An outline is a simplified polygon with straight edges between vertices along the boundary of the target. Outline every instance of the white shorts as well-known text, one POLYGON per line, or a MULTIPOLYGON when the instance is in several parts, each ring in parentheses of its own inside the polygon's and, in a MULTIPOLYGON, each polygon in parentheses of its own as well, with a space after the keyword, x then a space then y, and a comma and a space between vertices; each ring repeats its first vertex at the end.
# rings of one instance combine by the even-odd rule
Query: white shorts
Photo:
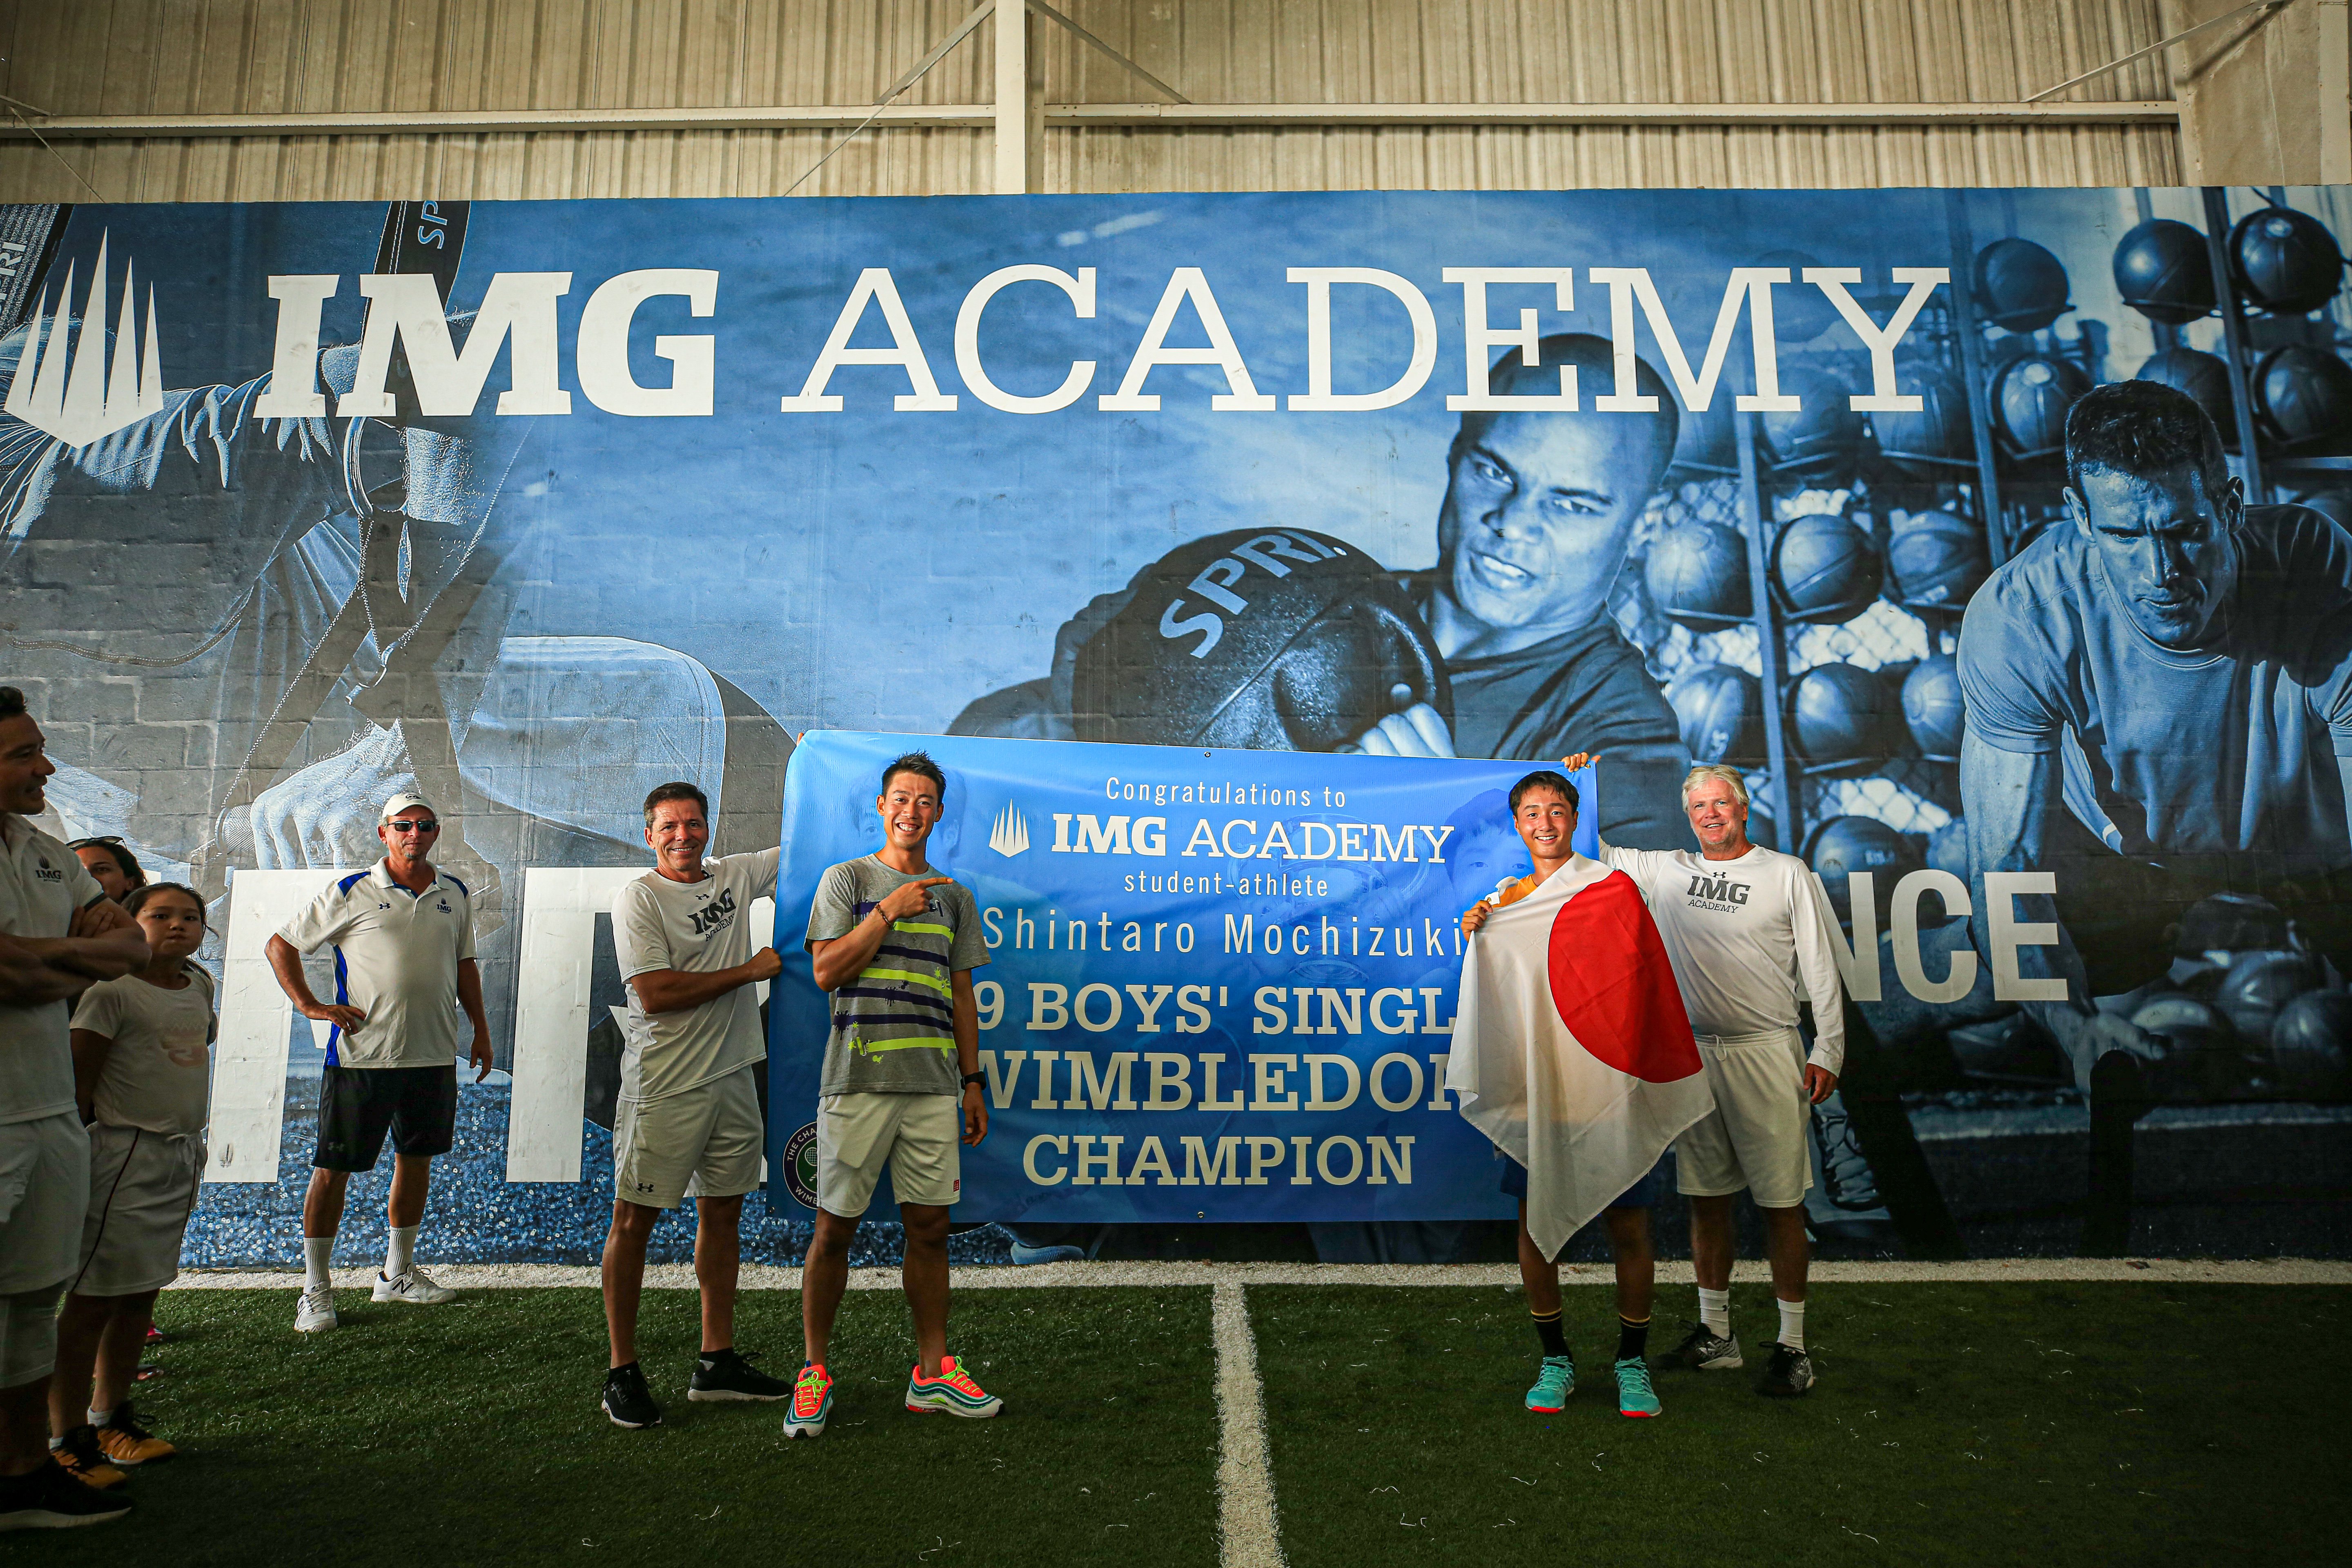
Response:
POLYGON ((77 1116, 69 1111, 37 1120, 0 1124, 0 1297, 58 1287, 74 1273, 89 1196, 89 1143, 77 1116))
POLYGON ((1717 1196, 1748 1190, 1759 1207, 1780 1208, 1799 1205, 1811 1184, 1810 1144, 1811 1108, 1804 1090, 1805 1051, 1801 1035, 1794 1028, 1741 1037, 1696 1037, 1716 1108, 1675 1141, 1679 1192, 1687 1196, 1717 1196))
POLYGON ((960 1147, 963 1127, 961 1097, 942 1094, 862 1092, 836 1094, 821 1098, 817 1129, 817 1206, 842 1218, 857 1218, 865 1213, 887 1163, 899 1204, 945 1207, 960 1200, 960 1147))
POLYGON ((91 1189, 80 1244, 79 1268, 68 1286, 68 1292, 93 1297, 123 1296, 163 1288, 176 1279, 184 1231, 195 1201, 206 1160, 201 1136, 170 1137, 137 1129, 95 1124, 88 1129, 91 1170, 91 1189))
POLYGON ((687 1195, 729 1197, 749 1194, 760 1185, 764 1137, 755 1076, 765 1064, 753 1062, 728 1075, 681 1092, 650 1100, 620 1100, 616 1107, 614 1152, 616 1197, 632 1203, 661 1209, 677 1208, 687 1195))

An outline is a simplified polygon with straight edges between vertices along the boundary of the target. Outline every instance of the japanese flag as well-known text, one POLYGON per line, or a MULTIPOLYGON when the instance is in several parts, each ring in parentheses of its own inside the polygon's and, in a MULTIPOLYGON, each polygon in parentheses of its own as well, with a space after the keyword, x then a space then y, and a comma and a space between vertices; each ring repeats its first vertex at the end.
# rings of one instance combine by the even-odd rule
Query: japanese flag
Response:
POLYGON ((1555 1257, 1579 1229, 1648 1172, 1676 1136, 1713 1110, 1714 1103, 1663 942, 1634 882, 1579 853, 1524 899, 1496 909, 1466 948, 1446 1081, 1471 1123, 1528 1172, 1527 1217, 1529 1234, 1547 1257, 1555 1257))

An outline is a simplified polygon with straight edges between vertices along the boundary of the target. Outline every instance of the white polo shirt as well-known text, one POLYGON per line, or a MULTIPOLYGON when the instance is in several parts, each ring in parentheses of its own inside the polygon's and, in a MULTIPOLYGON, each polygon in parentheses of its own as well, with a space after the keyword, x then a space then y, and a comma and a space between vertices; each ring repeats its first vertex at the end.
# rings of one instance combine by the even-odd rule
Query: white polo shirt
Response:
POLYGON ((442 871, 424 893, 413 893, 394 880, 384 859, 367 871, 351 873, 326 889, 277 934, 304 953, 331 942, 335 958, 336 1003, 359 1007, 367 1016, 354 1031, 330 1033, 328 1063, 358 1069, 452 1065, 459 1049, 458 964, 476 957, 469 892, 460 880, 442 871))
POLYGON ((1693 851, 1643 851, 1602 845, 1604 861, 1637 883, 1659 929, 1693 1027, 1699 1034, 1732 1037, 1797 1027, 1800 997, 1813 1004, 1816 1038, 1809 1061, 1834 1074, 1843 1070, 1844 1053, 1842 981, 1830 932, 1836 919, 1816 876, 1800 858, 1757 847, 1734 860, 1709 860, 1693 851))
MULTIPOLYGON (((20 816, 0 813, 0 932, 22 938, 59 939, 68 936, 74 913, 105 896, 74 852, 20 816)), ((0 1004, 0 1124, 30 1121, 76 1110, 69 1036, 70 1003, 61 1000, 31 1008, 0 1004)))
MULTIPOLYGON (((751 902, 775 894, 781 849, 706 860, 703 880, 681 884, 653 871, 622 887, 613 909, 614 944, 623 980, 660 969, 703 974, 744 964, 771 934, 751 930, 751 902)), ((648 1015, 634 984, 629 986, 619 1096, 625 1100, 647 1101, 683 1092, 766 1058, 755 986, 742 985, 691 1009, 648 1015)))

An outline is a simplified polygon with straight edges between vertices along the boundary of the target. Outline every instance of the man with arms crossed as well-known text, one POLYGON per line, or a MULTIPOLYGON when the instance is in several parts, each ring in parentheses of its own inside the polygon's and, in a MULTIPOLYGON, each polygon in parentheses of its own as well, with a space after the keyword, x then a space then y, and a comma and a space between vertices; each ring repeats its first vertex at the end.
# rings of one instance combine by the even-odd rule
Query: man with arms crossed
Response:
MULTIPOLYGON (((1654 1258, 1648 1219, 1661 1185, 1654 1166, 1602 1211, 1614 1268, 1620 1333, 1614 1366, 1621 1415, 1650 1418, 1662 1413, 1644 1358, 1654 1291, 1654 1258)), ((1532 873, 1470 908, 1460 922, 1465 939, 1481 930, 1493 910, 1524 900, 1574 858, 1572 840, 1577 825, 1578 794, 1571 781, 1545 769, 1529 774, 1514 786, 1509 797, 1514 825, 1533 862, 1532 873)), ((1500 1188, 1518 1200, 1517 1251, 1523 1284, 1544 1353, 1538 1375, 1524 1399, 1528 1409, 1539 1415, 1559 1412, 1575 1384, 1574 1367, 1562 1326, 1562 1296, 1557 1261, 1545 1254, 1528 1228, 1528 1172, 1506 1155, 1500 1188)))
POLYGON ((990 961, 976 906, 970 890, 929 868, 925 847, 942 812, 945 775, 927 754, 913 752, 886 765, 877 803, 887 841, 875 854, 829 868, 814 900, 807 935, 815 984, 834 996, 833 1022, 821 1076, 817 1142, 817 1215, 802 1281, 806 1357, 783 1427, 787 1438, 821 1435, 834 1401, 826 1363, 831 1328, 846 1283, 848 1248, 886 1163, 889 1165, 905 1231, 904 1285, 914 1321, 918 1355, 904 1401, 908 1411, 987 1418, 1002 1407, 945 1349, 950 1278, 946 1247, 950 1207, 960 1199, 960 1145, 982 1141, 988 1119, 978 1058, 977 1008, 969 971, 990 961))
POLYGON ((67 997, 146 966, 149 952, 139 929, 110 901, 67 847, 25 820, 46 809, 45 781, 56 772, 20 690, 0 686, 0 1531, 76 1526, 121 1516, 130 1500, 102 1494, 68 1474, 47 1451, 46 1395, 57 1352, 57 1298, 77 1266, 89 1189, 89 1144, 77 1111, 67 997))
POLYGON ((689 1401, 765 1401, 784 1397, 790 1385, 760 1372, 734 1348, 733 1318, 740 1268, 740 1222, 743 1196, 760 1184, 764 1135, 757 1078, 766 1056, 755 984, 781 973, 780 958, 771 945, 752 951, 751 904, 774 895, 781 849, 704 860, 710 836, 707 795, 689 782, 657 785, 645 800, 646 840, 656 855, 656 869, 622 888, 612 911, 615 951, 629 996, 614 1137, 615 1200, 602 1267, 611 1357, 601 1403, 614 1425, 641 1429, 662 1420, 638 1363, 635 1332, 647 1241, 662 1212, 696 1198, 696 1268, 701 1303, 701 1348, 688 1388, 689 1401))
MULTIPOLYGON (((1834 1091, 1844 1055, 1842 982, 1830 933, 1836 921, 1817 879, 1801 859, 1753 845, 1746 837, 1749 794, 1739 772, 1718 763, 1693 767, 1683 786, 1684 805, 1701 853, 1601 847, 1604 861, 1634 879, 1655 917, 1695 1032, 1717 1109, 1675 1141, 1680 1191, 1688 1198, 1701 1318, 1660 1365, 1730 1371, 1745 1364, 1729 1321, 1728 1289, 1735 1250, 1732 1197, 1745 1187, 1764 1219, 1780 1331, 1758 1392, 1775 1396, 1801 1396, 1815 1382, 1803 1328, 1809 1253, 1802 1198, 1811 1185, 1810 1110, 1834 1091), (1811 1001, 1817 1038, 1809 1058, 1797 1026, 1800 997, 1811 1001)), ((1581 755, 1565 761, 1571 771, 1591 759, 1581 755)))
POLYGON ((453 1144, 457 1095, 455 1059, 459 1009, 473 1027, 469 1056, 479 1083, 491 1068, 492 1050, 474 942, 472 900, 466 884, 432 866, 428 856, 442 828, 435 807, 415 794, 396 794, 385 803, 376 832, 387 853, 370 870, 345 875, 325 889, 267 943, 267 956, 283 990, 304 1017, 331 1024, 320 1088, 315 1167, 302 1212, 306 1285, 298 1304, 297 1331, 322 1331, 339 1325, 329 1267, 351 1173, 373 1170, 388 1132, 395 1152, 387 1203, 388 1248, 371 1298, 377 1302, 440 1303, 455 1297, 415 1267, 414 1254, 430 1184, 430 1161, 453 1144), (301 954, 332 944, 338 993, 331 1005, 317 1000, 303 973, 301 954))

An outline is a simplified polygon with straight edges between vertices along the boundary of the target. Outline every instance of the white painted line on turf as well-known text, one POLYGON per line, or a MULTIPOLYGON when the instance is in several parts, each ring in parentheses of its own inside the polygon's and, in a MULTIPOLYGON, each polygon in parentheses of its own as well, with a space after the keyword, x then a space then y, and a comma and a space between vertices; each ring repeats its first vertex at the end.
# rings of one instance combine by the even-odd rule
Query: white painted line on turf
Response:
POLYGON ((1217 1400, 1221 1436, 1218 1481, 1221 1568, 1282 1568, 1284 1559, 1279 1542, 1262 1384, 1257 1370, 1255 1340, 1248 1321, 1244 1285, 1237 1281, 1216 1283, 1213 1291, 1213 1340, 1217 1360, 1217 1400))
MULTIPOLYGON (((956 1289, 1114 1287, 1171 1288, 1231 1285, 1346 1285, 1384 1287, 1517 1287, 1517 1265, 1233 1264, 1134 1261, 956 1268, 950 1273, 956 1289)), ((1820 1284, 2093 1282, 2352 1285, 2352 1261, 2282 1258, 2252 1260, 2030 1258, 1944 1262, 1815 1260, 1810 1278, 1820 1284)), ((454 1289, 596 1288, 601 1282, 598 1268, 544 1264, 449 1265, 427 1262, 435 1279, 454 1289)), ((299 1289, 302 1275, 292 1269, 183 1271, 173 1289, 299 1289)), ((748 1264, 740 1272, 743 1289, 798 1289, 799 1268, 748 1264)), ((653 1289, 694 1289, 696 1282, 690 1264, 649 1265, 644 1283, 653 1289)), ((852 1269, 849 1289, 894 1291, 901 1289, 900 1270, 892 1267, 852 1269)), ((1562 1266, 1563 1283, 1598 1286, 1613 1282, 1613 1271, 1605 1262, 1562 1266)), ((378 1271, 373 1264, 332 1272, 338 1289, 369 1286, 378 1271)), ((1742 1259, 1734 1267, 1736 1283, 1768 1283, 1769 1268, 1761 1260, 1742 1259)), ((1657 1271, 1661 1285, 1694 1284, 1689 1263, 1660 1262, 1657 1271)))

